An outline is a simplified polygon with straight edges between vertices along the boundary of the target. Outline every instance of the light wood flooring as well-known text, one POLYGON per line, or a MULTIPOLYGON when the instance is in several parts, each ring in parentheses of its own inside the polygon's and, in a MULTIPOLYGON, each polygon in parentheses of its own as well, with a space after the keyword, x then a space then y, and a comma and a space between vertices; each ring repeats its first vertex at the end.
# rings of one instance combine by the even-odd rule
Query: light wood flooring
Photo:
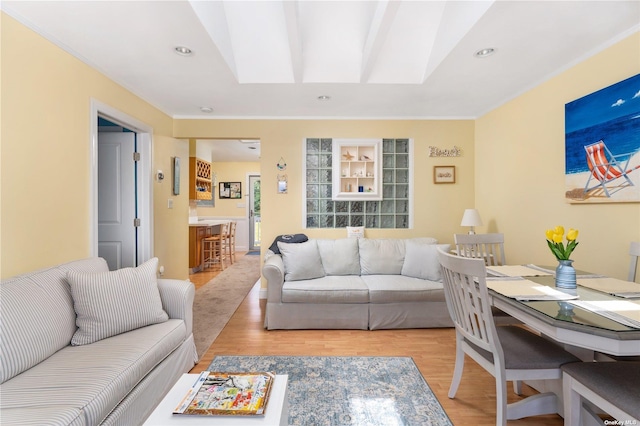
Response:
MULTIPOLYGON (((206 369, 216 355, 278 355, 301 356, 408 356, 412 358, 449 416, 454 425, 473 425, 484 426, 495 425, 495 380, 467 356, 462 381, 455 399, 449 399, 447 395, 454 367, 455 342, 453 329, 423 329, 366 331, 358 330, 279 330, 267 331, 263 328, 264 312, 267 301, 259 299, 259 285, 253 288, 215 341, 191 372, 198 373, 206 369)), ((509 421, 508 425, 562 426, 564 420, 556 414, 509 421)), ((190 280, 199 288, 220 272, 208 271, 191 275, 190 280)), ((513 393, 511 383, 507 388, 509 393, 508 402, 514 402, 522 398, 513 393)), ((524 385, 524 395, 530 395, 536 392, 524 385)))

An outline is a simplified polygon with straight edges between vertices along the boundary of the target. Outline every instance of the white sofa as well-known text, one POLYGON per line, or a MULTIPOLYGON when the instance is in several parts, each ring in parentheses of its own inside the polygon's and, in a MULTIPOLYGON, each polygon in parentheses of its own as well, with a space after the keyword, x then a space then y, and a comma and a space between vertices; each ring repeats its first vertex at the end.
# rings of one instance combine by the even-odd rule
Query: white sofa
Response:
POLYGON ((377 329, 453 327, 446 305, 437 253, 437 246, 449 251, 449 245, 438 245, 434 238, 390 239, 345 238, 341 239, 313 239, 300 243, 277 243, 279 253, 266 257, 262 272, 267 281, 267 300, 265 320, 265 329, 377 329))
POLYGON ((106 262, 100 258, 91 258, 68 263, 3 280, 1 284, 2 317, 0 323, 1 376, 0 395, 1 425, 137 425, 142 423, 181 375, 192 368, 197 359, 192 333, 192 309, 195 292, 193 284, 187 281, 156 279, 157 259, 153 259, 138 267, 109 272, 106 262))

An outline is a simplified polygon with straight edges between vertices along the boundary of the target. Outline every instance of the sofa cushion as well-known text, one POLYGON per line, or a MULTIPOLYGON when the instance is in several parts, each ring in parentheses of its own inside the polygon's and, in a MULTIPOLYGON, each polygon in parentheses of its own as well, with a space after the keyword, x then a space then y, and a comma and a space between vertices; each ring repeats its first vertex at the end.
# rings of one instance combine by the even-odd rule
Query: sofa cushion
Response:
POLYGON ((425 244, 411 239, 406 241, 405 246, 406 250, 404 263, 401 272, 402 275, 434 281, 442 281, 441 269, 437 253, 439 248, 447 253, 450 249, 450 244, 425 244))
POLYGON ((87 345, 66 347, 32 368, 13 378, 2 385, 2 394, 1 407, 3 414, 6 409, 37 406, 42 407, 72 407, 82 410, 87 424, 97 426, 126 395, 162 361, 183 343, 187 336, 184 321, 173 319, 161 323, 144 327, 87 345))
POLYGON ((328 276, 317 279, 285 282, 282 289, 282 301, 285 303, 369 303, 369 291, 367 287, 359 276, 352 275, 350 276, 328 276))
POLYGON ((76 271, 69 271, 67 277, 69 281, 75 309, 77 315, 76 322, 78 329, 71 340, 71 345, 83 345, 92 343, 102 339, 152 324, 168 321, 168 315, 163 309, 156 278, 158 259, 154 258, 135 268, 124 268, 116 271, 97 273, 87 273, 76 271))
POLYGON ((405 242, 401 239, 373 239, 361 238, 357 240, 359 244, 359 248, 361 275, 386 274, 391 274, 400 275, 404 261, 405 251, 405 242))
POLYGON ((312 239, 301 243, 288 243, 278 242, 278 247, 283 259, 285 277, 285 281, 291 281, 304 280, 324 277, 326 275, 321 260, 320 255, 316 241, 312 239))
POLYGON ((74 308, 69 286, 66 279, 67 271, 71 270, 86 271, 108 271, 108 267, 103 258, 90 258, 75 261, 3 280, 0 287, 0 298, 2 305, 2 319, 0 323, 0 360, 1 364, 0 377, 2 383, 37 364, 69 344, 76 329, 74 308))
POLYGON ((341 239, 316 239, 324 271, 328 275, 360 275, 360 261, 358 251, 358 243, 357 239, 351 238, 345 238, 341 239))
POLYGON ((361 277, 365 284, 369 290, 369 297, 370 303, 424 302, 445 301, 444 297, 443 284, 441 283, 399 275, 369 275, 361 277))

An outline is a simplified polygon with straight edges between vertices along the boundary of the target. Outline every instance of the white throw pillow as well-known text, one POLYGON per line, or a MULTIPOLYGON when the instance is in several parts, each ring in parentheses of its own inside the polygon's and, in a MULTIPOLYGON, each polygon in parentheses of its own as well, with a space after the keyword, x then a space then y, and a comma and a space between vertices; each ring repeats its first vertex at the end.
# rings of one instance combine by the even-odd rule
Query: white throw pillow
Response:
POLYGON ((321 260, 316 240, 312 239, 302 243, 288 243, 278 242, 277 244, 283 260, 285 276, 285 281, 293 281, 320 278, 326 276, 321 260))
POLYGON ((350 238, 364 238, 365 231, 365 227, 363 226, 353 227, 355 226, 347 226, 347 237, 350 238))
POLYGON ((361 271, 361 275, 400 275, 405 255, 405 244, 403 239, 371 239, 363 238, 357 240, 359 244, 359 251, 361 271))
POLYGON ((316 239, 322 263, 324 270, 327 275, 360 275, 360 262, 358 250, 358 240, 354 238, 345 238, 341 239, 316 239))
POLYGON ((441 269, 437 253, 439 248, 446 252, 450 251, 450 244, 427 244, 417 241, 411 240, 407 240, 405 258, 401 273, 402 275, 438 282, 442 281, 441 269))
POLYGON ((159 259, 154 258, 135 268, 125 268, 115 271, 94 273, 74 271, 69 271, 67 275, 77 316, 76 321, 77 329, 71 340, 71 345, 80 345, 89 344, 109 337, 149 325, 167 321, 169 316, 163 309, 157 282, 156 273, 159 259))

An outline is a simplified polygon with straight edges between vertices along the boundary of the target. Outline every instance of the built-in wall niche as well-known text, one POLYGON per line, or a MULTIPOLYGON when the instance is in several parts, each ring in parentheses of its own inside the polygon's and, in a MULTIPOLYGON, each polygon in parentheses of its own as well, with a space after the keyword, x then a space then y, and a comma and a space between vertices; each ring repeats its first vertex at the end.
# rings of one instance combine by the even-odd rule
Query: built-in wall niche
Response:
POLYGON ((332 158, 332 200, 336 201, 347 200, 382 200, 382 139, 333 139, 332 158))
POLYGON ((369 228, 405 229, 411 227, 411 181, 411 163, 412 141, 408 139, 382 139, 382 153, 378 158, 382 165, 382 200, 333 200, 334 172, 341 173, 341 168, 334 169, 334 143, 335 139, 308 138, 304 140, 305 176, 304 196, 305 202, 305 228, 343 228, 347 226, 365 226, 369 228))

